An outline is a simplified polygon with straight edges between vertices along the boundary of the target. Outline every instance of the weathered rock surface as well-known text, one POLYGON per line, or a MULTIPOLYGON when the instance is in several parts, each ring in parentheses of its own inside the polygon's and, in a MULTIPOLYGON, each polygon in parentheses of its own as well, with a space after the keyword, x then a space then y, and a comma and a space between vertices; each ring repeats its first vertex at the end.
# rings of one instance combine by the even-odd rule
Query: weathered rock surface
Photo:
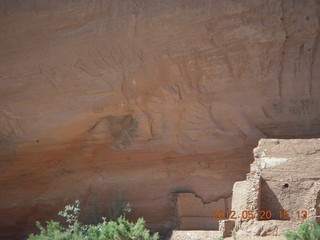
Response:
POLYGON ((178 193, 173 195, 176 199, 176 207, 175 207, 177 214, 177 224, 178 229, 183 230, 219 230, 219 221, 223 219, 228 219, 228 216, 224 216, 225 214, 218 216, 221 211, 221 214, 231 210, 231 197, 225 198, 220 198, 215 201, 207 202, 202 202, 204 201, 193 193, 178 193))
POLYGON ((193 192, 207 202, 230 195, 233 183, 244 178, 249 169, 252 149, 261 137, 320 137, 319 1, 313 0, 305 1, 225 0, 221 1, 201 0, 131 0, 80 0, 42 0, 12 1, 0 0, 0 132, 0 238, 6 239, 23 237, 34 225, 34 220, 52 218, 61 207, 75 199, 81 199, 83 205, 89 208, 93 198, 103 207, 116 191, 123 191, 127 200, 134 204, 136 216, 143 215, 152 229, 165 230, 173 226, 173 212, 168 194, 180 191, 193 192))

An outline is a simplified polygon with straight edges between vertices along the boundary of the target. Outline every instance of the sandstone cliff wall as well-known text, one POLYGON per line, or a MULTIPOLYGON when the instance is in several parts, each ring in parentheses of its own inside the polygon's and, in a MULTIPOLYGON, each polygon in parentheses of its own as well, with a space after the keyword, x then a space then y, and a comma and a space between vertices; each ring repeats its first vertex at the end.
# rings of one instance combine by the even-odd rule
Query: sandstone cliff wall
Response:
POLYGON ((65 204, 78 198, 89 210, 93 197, 101 206, 118 191, 122 191, 136 209, 135 216, 143 215, 152 229, 165 230, 173 226, 173 212, 168 194, 180 191, 193 192, 207 202, 231 195, 232 186, 235 181, 244 179, 252 161, 251 152, 260 137, 314 137, 320 135, 319 1, 239 0, 130 0, 56 0, 12 1, 0 0, 0 227, 1 237, 7 238, 23 236, 34 225, 34 221, 50 218, 65 204))

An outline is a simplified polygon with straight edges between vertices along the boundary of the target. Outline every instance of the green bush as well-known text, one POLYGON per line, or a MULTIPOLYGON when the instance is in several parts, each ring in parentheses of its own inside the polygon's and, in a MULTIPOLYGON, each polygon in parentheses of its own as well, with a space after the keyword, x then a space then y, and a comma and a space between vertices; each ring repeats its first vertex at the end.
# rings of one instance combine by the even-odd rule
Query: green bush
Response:
POLYGON ((296 232, 290 231, 289 231, 285 233, 285 237, 289 240, 320 240, 320 227, 317 223, 317 222, 313 220, 314 221, 309 221, 300 225, 297 230, 296 232))
POLYGON ((59 222, 49 221, 51 222, 47 222, 47 224, 46 228, 42 226, 38 221, 36 224, 39 229, 40 229, 40 233, 37 235, 33 234, 29 235, 28 240, 85 240, 86 238, 80 231, 72 232, 69 230, 64 228, 59 222))
POLYGON ((98 239, 109 240, 158 240, 158 235, 157 233, 151 236, 149 232, 145 227, 145 221, 141 218, 138 219, 136 223, 127 221, 122 215, 115 221, 104 222, 95 226, 93 225, 88 228, 87 233, 88 240, 94 240, 98 239))
POLYGON ((47 222, 47 227, 43 227, 38 221, 36 224, 40 231, 37 235, 33 234, 29 235, 28 240, 155 240, 159 239, 157 232, 153 236, 146 228, 146 224, 143 218, 139 218, 136 222, 131 222, 126 219, 124 215, 120 216, 117 220, 106 221, 106 218, 102 218, 102 222, 94 225, 88 225, 81 223, 78 219, 80 212, 80 202, 77 200, 74 205, 67 205, 64 211, 59 212, 59 215, 65 218, 66 220, 67 227, 62 226, 61 223, 53 221, 47 222))

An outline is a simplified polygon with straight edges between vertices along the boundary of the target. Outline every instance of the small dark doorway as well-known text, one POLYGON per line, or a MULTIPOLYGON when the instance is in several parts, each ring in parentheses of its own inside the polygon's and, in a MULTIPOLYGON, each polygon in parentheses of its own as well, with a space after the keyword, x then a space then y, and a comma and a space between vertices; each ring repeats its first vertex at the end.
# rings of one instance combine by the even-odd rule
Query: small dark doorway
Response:
POLYGON ((280 202, 279 197, 280 196, 286 192, 287 192, 290 187, 289 183, 280 183, 277 181, 267 181, 263 179, 262 178, 261 185, 261 192, 260 205, 259 220, 290 220, 288 219, 284 219, 282 215, 283 215, 284 210, 283 203, 280 202))

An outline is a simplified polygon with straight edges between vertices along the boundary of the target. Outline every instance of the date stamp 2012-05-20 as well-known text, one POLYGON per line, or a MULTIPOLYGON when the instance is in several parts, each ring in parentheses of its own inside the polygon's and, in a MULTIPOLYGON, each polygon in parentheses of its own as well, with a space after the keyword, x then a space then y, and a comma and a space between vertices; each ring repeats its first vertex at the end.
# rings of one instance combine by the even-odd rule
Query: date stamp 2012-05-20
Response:
POLYGON ((253 219, 268 220, 273 219, 276 215, 276 219, 283 220, 289 220, 293 218, 296 219, 307 219, 308 217, 308 211, 304 210, 299 210, 295 212, 284 211, 273 212, 268 210, 268 211, 261 210, 258 215, 253 211, 252 210, 237 212, 232 210, 230 211, 212 211, 213 214, 212 219, 218 220, 225 219, 235 219, 239 218, 246 219, 253 219))

